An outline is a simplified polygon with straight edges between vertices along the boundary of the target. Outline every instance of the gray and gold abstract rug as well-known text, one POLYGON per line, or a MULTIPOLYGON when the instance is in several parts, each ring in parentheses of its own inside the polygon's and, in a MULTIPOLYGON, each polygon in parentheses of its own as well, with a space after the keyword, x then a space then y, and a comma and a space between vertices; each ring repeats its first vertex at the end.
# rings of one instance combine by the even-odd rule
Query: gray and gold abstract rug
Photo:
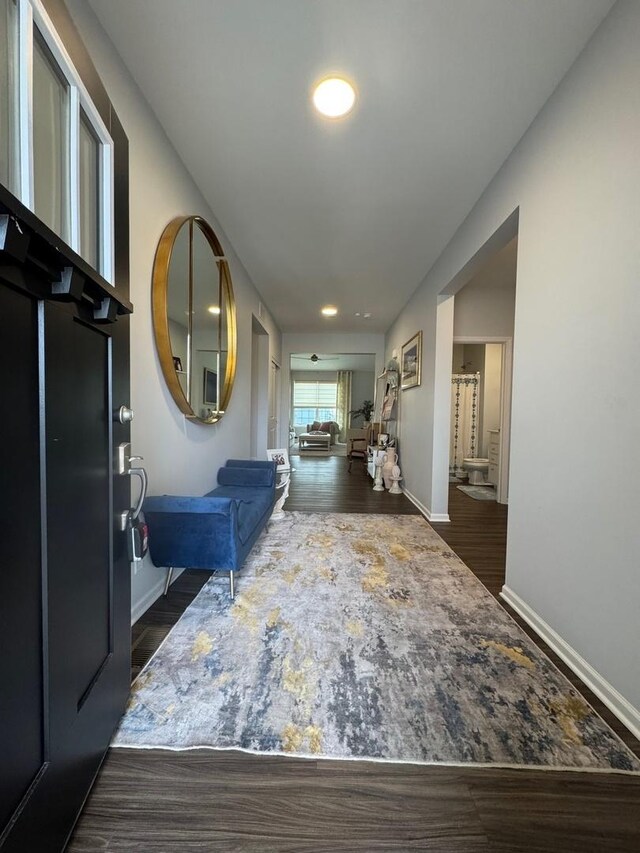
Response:
POLYGON ((286 513, 282 521, 273 522, 254 548, 239 578, 236 603, 229 603, 227 579, 211 577, 133 685, 131 699, 113 746, 140 748, 236 748, 264 753, 428 763, 521 765, 550 768, 640 771, 640 762, 545 657, 428 524, 417 516, 286 513))

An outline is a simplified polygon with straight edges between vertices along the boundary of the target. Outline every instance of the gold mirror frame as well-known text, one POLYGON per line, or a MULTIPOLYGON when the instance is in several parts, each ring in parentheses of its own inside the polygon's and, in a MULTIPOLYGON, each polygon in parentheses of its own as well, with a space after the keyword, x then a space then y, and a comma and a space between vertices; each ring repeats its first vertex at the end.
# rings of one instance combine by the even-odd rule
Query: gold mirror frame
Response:
MULTIPOLYGON (((237 360, 237 341, 236 308, 230 270, 221 245, 211 226, 201 216, 181 216, 174 219, 166 226, 159 241, 154 260, 152 283, 152 307, 155 342, 165 382, 178 408, 188 419, 205 424, 216 424, 226 412, 234 385, 237 360), (228 346, 224 380, 221 390, 217 408, 210 417, 204 418, 195 413, 188 397, 181 385, 175 368, 169 328, 168 302, 169 273, 174 245, 179 233, 184 226, 189 227, 189 259, 188 282, 189 328, 189 349, 192 345, 191 327, 193 304, 193 227, 198 227, 207 240, 219 272, 220 300, 226 322, 228 346)), ((191 392, 190 381, 187 385, 187 394, 191 392)))

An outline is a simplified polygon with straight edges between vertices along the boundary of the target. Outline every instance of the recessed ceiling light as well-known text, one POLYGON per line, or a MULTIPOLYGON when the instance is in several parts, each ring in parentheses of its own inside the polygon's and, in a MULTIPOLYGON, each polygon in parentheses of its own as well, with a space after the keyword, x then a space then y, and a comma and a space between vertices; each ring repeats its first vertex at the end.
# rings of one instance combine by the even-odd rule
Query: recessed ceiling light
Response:
POLYGON ((221 312, 220 306, 212 305, 207 308, 208 312, 215 315, 219 315, 221 312))
POLYGON ((325 316, 330 317, 336 316, 338 312, 337 308, 333 306, 325 306, 321 309, 321 313, 325 316))
POLYGON ((372 315, 370 312, 367 312, 363 315, 365 319, 370 319, 372 315))
POLYGON ((360 312, 356 312, 355 315, 356 317, 360 317, 361 315, 361 313, 360 312))
POLYGON ((344 79, 336 77, 331 77, 324 80, 317 85, 313 94, 313 103, 317 110, 323 115, 330 118, 336 118, 341 117, 349 113, 355 102, 355 91, 352 85, 344 79))

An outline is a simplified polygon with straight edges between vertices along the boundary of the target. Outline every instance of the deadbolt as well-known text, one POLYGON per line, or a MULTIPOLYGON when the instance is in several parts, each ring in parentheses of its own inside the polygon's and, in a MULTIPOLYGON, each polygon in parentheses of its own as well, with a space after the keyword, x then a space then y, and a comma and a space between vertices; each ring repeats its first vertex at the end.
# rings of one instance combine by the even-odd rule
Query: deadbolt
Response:
POLYGON ((133 410, 122 404, 118 411, 118 419, 121 424, 125 424, 129 423, 133 420, 134 414, 133 410))

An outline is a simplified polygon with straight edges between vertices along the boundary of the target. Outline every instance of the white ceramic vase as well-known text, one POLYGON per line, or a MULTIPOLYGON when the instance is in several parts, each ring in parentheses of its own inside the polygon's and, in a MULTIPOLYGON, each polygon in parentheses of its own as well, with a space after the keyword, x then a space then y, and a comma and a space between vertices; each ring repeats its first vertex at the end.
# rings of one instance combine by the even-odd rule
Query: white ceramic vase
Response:
POLYGON ((385 488, 390 489, 392 485, 392 474, 394 466, 397 464, 397 454, 394 448, 389 448, 384 455, 384 464, 382 470, 382 472, 385 488))

